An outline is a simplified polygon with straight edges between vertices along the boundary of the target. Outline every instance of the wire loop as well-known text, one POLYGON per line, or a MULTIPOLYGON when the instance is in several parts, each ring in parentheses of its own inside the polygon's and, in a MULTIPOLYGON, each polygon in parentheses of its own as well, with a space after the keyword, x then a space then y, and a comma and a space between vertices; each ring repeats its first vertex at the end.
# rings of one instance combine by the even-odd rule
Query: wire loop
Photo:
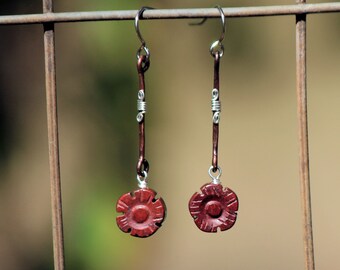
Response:
POLYGON ((212 173, 214 172, 214 167, 212 166, 211 165, 208 171, 209 176, 211 177, 213 185, 214 184, 220 184, 220 180, 219 179, 222 174, 222 170, 220 166, 217 167, 218 174, 216 175, 218 176, 214 176, 212 173))
POLYGON ((143 171, 143 175, 145 176, 138 175, 137 173, 137 176, 138 186, 143 189, 143 188, 147 188, 147 175, 148 175, 146 171, 143 171))
POLYGON ((149 62, 150 52, 148 48, 144 45, 141 45, 139 49, 138 48, 136 55, 138 60, 143 54, 146 58, 145 64, 147 62, 149 62))
POLYGON ((149 171, 149 164, 147 160, 145 159, 139 159, 137 163, 137 175, 142 176, 140 177, 145 177, 145 172, 148 173, 149 171))
POLYGON ((216 40, 218 41, 213 42, 211 45, 209 50, 212 56, 214 57, 216 53, 218 53, 220 58, 221 57, 222 57, 224 53, 224 47, 222 43, 221 44, 220 40, 216 40))

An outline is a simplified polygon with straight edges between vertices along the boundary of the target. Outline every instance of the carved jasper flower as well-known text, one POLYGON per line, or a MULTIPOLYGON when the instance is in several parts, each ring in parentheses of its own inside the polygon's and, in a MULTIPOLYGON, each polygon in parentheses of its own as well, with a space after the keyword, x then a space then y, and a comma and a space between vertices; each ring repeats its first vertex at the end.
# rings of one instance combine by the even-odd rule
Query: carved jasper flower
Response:
POLYGON ((232 190, 228 188, 223 188, 222 184, 217 184, 209 183, 201 187, 202 193, 195 193, 192 197, 189 202, 189 210, 191 214, 194 219, 195 223, 199 229, 205 232, 217 232, 218 227, 222 231, 230 229, 236 222, 238 206, 238 199, 236 194, 232 190))
POLYGON ((125 233, 129 233, 133 236, 140 237, 146 237, 150 236, 158 230, 164 220, 166 213, 166 207, 164 202, 162 198, 155 198, 156 194, 154 190, 147 188, 143 188, 145 189, 140 189, 133 192, 122 195, 119 199, 117 203, 116 208, 117 212, 123 213, 123 215, 117 217, 116 219, 118 227, 125 233))

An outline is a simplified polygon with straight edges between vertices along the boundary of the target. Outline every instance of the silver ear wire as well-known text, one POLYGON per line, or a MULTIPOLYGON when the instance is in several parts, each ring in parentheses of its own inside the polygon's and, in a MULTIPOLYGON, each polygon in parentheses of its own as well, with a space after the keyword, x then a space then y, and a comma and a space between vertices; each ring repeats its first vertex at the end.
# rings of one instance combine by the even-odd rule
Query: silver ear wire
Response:
MULTIPOLYGON (((222 57, 224 52, 224 47, 222 43, 223 39, 224 40, 226 28, 226 22, 225 15, 222 8, 218 5, 214 7, 217 8, 220 14, 221 20, 222 29, 221 33, 220 38, 212 43, 210 47, 210 52, 213 57, 214 57, 217 52, 221 58, 222 57)), ((207 20, 207 18, 203 18, 203 20, 197 23, 190 23, 188 24, 192 26, 196 26, 203 25, 207 20)))
POLYGON ((138 12, 135 17, 135 29, 138 37, 141 43, 141 45, 139 49, 137 51, 137 59, 139 59, 141 55, 142 51, 144 51, 147 59, 148 60, 150 56, 150 52, 142 35, 140 31, 139 25, 139 21, 142 16, 144 11, 149 9, 153 9, 151 7, 147 7, 143 6, 138 12))
POLYGON ((215 6, 219 11, 220 14, 222 27, 222 31, 219 39, 212 43, 210 48, 210 52, 213 57, 214 57, 217 52, 221 58, 222 57, 224 52, 224 47, 222 43, 223 39, 224 41, 226 25, 225 15, 222 8, 219 6, 215 6))

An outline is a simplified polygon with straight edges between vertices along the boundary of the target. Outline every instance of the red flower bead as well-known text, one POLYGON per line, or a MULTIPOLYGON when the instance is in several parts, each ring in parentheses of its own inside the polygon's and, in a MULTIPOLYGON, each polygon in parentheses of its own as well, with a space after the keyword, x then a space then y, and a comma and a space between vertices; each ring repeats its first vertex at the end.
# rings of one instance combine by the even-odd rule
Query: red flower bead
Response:
POLYGON ((222 184, 217 184, 209 183, 201 187, 202 193, 195 193, 192 197, 189 202, 189 210, 191 214, 194 219, 195 223, 199 229, 205 232, 217 232, 218 227, 222 231, 230 229, 236 222, 238 206, 238 199, 236 194, 231 190, 227 188, 223 188, 222 184))
POLYGON ((123 215, 117 217, 116 219, 118 227, 125 233, 129 233, 133 236, 140 237, 146 237, 150 236, 158 230, 164 220, 166 213, 166 206, 162 198, 155 199, 157 193, 153 190, 148 188, 140 189, 130 193, 127 193, 121 196, 118 201, 116 207, 117 212, 123 213, 123 215))

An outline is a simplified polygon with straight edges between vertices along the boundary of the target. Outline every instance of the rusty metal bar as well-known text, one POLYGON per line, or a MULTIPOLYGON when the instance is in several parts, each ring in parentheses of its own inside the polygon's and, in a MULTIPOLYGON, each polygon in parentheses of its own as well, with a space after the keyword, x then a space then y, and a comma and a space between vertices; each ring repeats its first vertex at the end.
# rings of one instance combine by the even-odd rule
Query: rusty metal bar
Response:
MULTIPOLYGON (((62 207, 61 182, 60 177, 59 149, 58 128, 57 101, 56 78, 55 46, 54 24, 52 23, 44 23, 44 43, 45 65, 46 92, 47 110, 48 139, 49 151, 50 182, 51 192, 52 224, 53 240, 54 262, 54 266, 55 270, 64 270, 64 247, 63 230, 62 207)), ((43 0, 43 12, 46 14, 52 14, 53 10, 53 5, 52 0, 43 0)))
MULTIPOLYGON (((133 20, 139 10, 126 10, 124 11, 104 11, 82 12, 71 12, 53 13, 37 14, 0 16, 0 25, 11 24, 28 24, 53 23, 92 21, 119 20, 133 20)), ((291 15, 321 13, 340 12, 340 2, 335 3, 325 3, 297 5, 259 6, 261 7, 243 7, 223 8, 226 17, 243 17, 266 16, 291 15)), ((162 9, 146 10, 143 14, 143 19, 174 19, 197 18, 219 18, 220 14, 216 8, 207 8, 203 9, 162 9)))
MULTIPOLYGON (((310 181, 309 158, 308 135, 307 95, 306 64, 306 14, 300 14, 296 16, 296 75, 297 79, 296 84, 297 97, 298 115, 299 145, 299 167, 301 191, 302 212, 303 222, 303 236, 305 259, 305 270, 315 270, 313 239, 312 220, 311 200, 310 181)), ((306 0, 296 0, 298 4, 305 5, 306 0)))

